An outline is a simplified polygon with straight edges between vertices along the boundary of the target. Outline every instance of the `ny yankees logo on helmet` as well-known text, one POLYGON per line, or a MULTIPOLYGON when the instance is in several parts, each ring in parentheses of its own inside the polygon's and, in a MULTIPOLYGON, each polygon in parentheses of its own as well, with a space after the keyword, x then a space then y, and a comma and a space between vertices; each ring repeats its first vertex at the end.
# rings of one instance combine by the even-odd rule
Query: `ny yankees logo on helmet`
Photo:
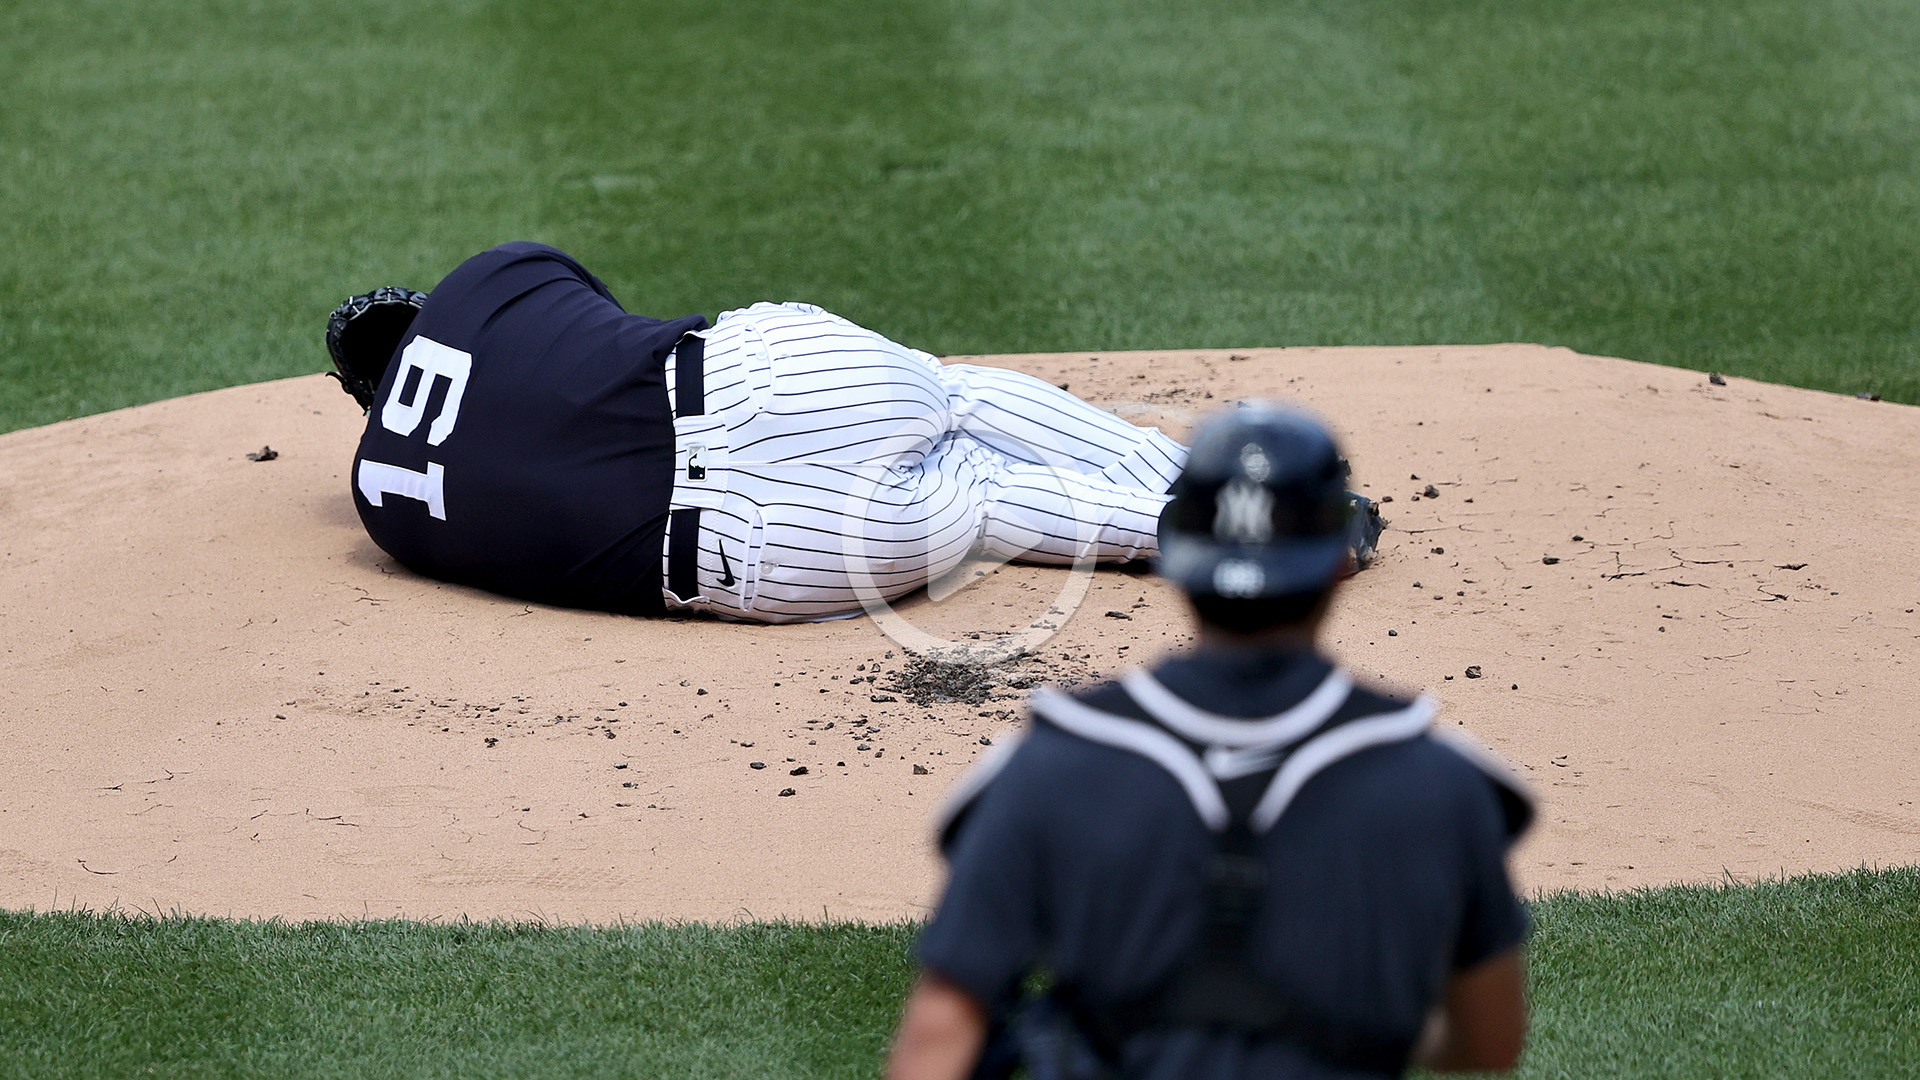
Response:
MULTIPOLYGON (((1220 491, 1212 530, 1216 541, 1257 544, 1269 542, 1273 535, 1274 494, 1252 478, 1235 478, 1220 491)), ((1264 464, 1267 459, 1262 454, 1258 460, 1264 464)))
POLYGON ((1347 467, 1327 429, 1307 413, 1272 403, 1255 403, 1214 415, 1196 431, 1193 450, 1161 519, 1159 572, 1193 595, 1242 599, 1312 594, 1327 587, 1344 571, 1364 564, 1381 524, 1370 503, 1346 489, 1347 467))

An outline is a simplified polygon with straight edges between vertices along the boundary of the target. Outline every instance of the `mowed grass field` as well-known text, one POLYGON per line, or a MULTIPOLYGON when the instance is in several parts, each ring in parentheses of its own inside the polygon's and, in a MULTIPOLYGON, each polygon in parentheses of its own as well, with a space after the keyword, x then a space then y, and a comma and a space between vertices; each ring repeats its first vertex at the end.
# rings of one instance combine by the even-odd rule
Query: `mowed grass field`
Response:
MULTIPOLYGON (((143 1076, 209 1077, 714 1078, 866 1078, 876 1075, 911 970, 911 924, 572 927, 428 925, 392 922, 290 925, 179 918, 0 914, 0 1076, 45 1078, 143 1076)), ((1535 1035, 1519 1075, 1528 1078, 1854 1078, 1911 1076, 1920 1047, 1920 870, 1901 869, 1725 888, 1677 888, 1607 897, 1558 895, 1537 901, 1532 949, 1535 1035)))
POLYGON ((324 314, 345 295, 388 282, 427 288, 468 254, 509 238, 543 239, 577 254, 633 309, 665 317, 771 299, 808 299, 934 353, 1236 346, 1527 341, 1920 403, 1920 0, 1438 0, 1341 3, 1294 0, 554 0, 550 2, 291 0, 9 0, 0 24, 0 431, 207 388, 320 370, 324 314))
MULTIPOLYGON (((577 254, 634 310, 670 316, 772 299, 807 299, 936 353, 1526 340, 1920 404, 1920 2, 1387 0, 1366 4, 1233 0, 768 0, 759 3, 262 0, 14 0, 0 6, 0 431, 221 386, 322 370, 324 314, 347 294, 390 282, 427 288, 468 254, 509 238, 543 239, 577 254)), ((908 977, 909 925, 562 928, 352 924, 294 927, 208 920, 0 914, 0 1076, 872 1076, 908 977)), ((1524 1076, 1910 1076, 1920 1045, 1920 877, 1899 869, 1728 889, 1541 898, 1535 947, 1536 1036, 1524 1076)))

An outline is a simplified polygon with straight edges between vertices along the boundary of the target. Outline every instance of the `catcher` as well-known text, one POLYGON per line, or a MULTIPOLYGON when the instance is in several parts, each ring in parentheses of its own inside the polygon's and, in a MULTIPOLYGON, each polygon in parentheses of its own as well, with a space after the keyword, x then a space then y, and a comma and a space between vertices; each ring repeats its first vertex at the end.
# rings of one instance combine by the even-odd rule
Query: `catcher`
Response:
MULTIPOLYGON (((693 612, 770 623, 844 617, 897 598, 952 570, 973 551, 1036 563, 1125 562, 1157 555, 1158 519, 1187 450, 1156 429, 1136 427, 1030 375, 984 367, 943 363, 809 304, 761 304, 708 318, 657 319, 628 313, 597 278, 563 251, 522 241, 483 251, 456 268, 430 294, 390 287, 350 299, 330 317, 326 338, 338 380, 370 414, 352 469, 354 504, 372 540, 419 574, 535 601, 643 615, 693 612)), ((1378 520, 1369 512, 1354 543, 1360 560, 1370 551, 1378 520)))
POLYGON ((954 785, 940 823, 950 880, 917 949, 924 972, 908 1000, 887 1073, 889 1080, 1002 1080, 1018 1061, 1035 1080, 1128 1080, 1400 1077, 1410 1065, 1447 1070, 1508 1069, 1520 1054, 1526 1026, 1522 949, 1528 920, 1506 874, 1507 851, 1535 815, 1531 798, 1508 767, 1435 726, 1432 699, 1367 688, 1315 648, 1347 551, 1350 502, 1334 440, 1309 416, 1259 405, 1229 411, 1201 426, 1162 527, 1159 572, 1186 593, 1200 633, 1197 647, 1095 688, 1034 694, 1031 721, 954 785))

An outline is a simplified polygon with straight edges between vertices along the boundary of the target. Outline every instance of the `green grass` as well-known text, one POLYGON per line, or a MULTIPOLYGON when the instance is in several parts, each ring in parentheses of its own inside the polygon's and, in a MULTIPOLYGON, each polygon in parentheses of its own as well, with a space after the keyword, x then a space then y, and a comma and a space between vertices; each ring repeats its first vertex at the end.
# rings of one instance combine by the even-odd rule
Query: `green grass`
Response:
POLYGON ((1564 894, 1545 898, 1535 905, 1536 932, 1530 948, 1535 1033, 1521 1076, 1532 1078, 1634 1077, 1639 1078, 1889 1078, 1910 1076, 1920 1058, 1920 867, 1822 875, 1727 888, 1676 887, 1614 895, 1564 894))
POLYGON ((346 293, 387 282, 429 286, 467 254, 505 238, 538 238, 574 251, 636 309, 669 315, 772 298, 810 299, 934 352, 1526 340, 1920 403, 1920 64, 1920 0, 1566 0, 1388 0, 1362 5, 1301 0, 633 0, 590 4, 415 0, 372 7, 347 0, 15 0, 0 11, 0 430, 216 386, 319 370, 323 314, 346 293))
MULTIPOLYGON (((809 299, 934 352, 1524 340, 1920 403, 1920 1, 1388 0, 1367 4, 1274 0, 656 0, 626 3, 292 0, 12 0, 0 21, 0 431, 199 390, 321 369, 320 320, 343 295, 385 282, 429 286, 467 254, 509 238, 543 239, 579 254, 635 309, 668 316, 770 299, 809 299)), ((907 927, 555 928, 270 924, 0 914, 0 1076, 871 1075, 906 976, 907 927)), ((1738 889, 1548 898, 1538 906, 1536 1076, 1896 1076, 1920 1055, 1920 877, 1891 870, 1738 889)))
POLYGON ((731 928, 649 925, 604 929, 388 922, 296 925, 204 919, 0 914, 0 1077, 428 1077, 819 1078, 872 1076, 910 978, 908 926, 755 924, 731 928))
MULTIPOLYGON (((294 925, 205 919, 0 913, 0 1077, 178 1076, 183 1077, 873 1077, 911 974, 909 924, 573 927, 435 925, 400 922, 294 925)), ((1860 1078, 1908 1076, 1920 1053, 1920 868, 1803 877, 1735 888, 1680 887, 1612 895, 1559 894, 1537 900, 1531 958, 1535 1027, 1521 1077, 1860 1078)))

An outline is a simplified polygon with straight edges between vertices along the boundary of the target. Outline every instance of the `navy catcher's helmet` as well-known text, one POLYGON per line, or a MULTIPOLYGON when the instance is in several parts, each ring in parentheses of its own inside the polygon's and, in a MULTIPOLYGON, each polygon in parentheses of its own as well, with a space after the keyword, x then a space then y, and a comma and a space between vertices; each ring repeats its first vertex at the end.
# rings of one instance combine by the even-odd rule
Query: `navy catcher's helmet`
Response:
POLYGON ((1170 491, 1172 498, 1160 517, 1158 572, 1191 595, 1230 598, 1264 598, 1320 592, 1349 570, 1354 556, 1349 524, 1359 508, 1346 487, 1348 468, 1329 432, 1304 412, 1269 403, 1257 402, 1214 415, 1195 432, 1185 469, 1170 491))

